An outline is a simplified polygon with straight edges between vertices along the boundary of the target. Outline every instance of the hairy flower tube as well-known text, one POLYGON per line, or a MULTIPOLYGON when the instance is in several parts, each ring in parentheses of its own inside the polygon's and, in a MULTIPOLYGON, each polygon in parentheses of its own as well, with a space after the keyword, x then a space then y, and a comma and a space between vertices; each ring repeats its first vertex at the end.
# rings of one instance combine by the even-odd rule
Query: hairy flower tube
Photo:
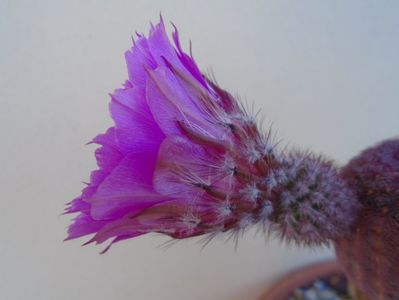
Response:
POLYGON ((132 47, 125 54, 129 78, 121 89, 116 89, 111 96, 110 111, 115 125, 92 140, 100 146, 95 152, 99 169, 92 172, 90 182, 79 197, 70 202, 66 209, 66 213, 79 213, 69 228, 67 240, 91 234, 92 238, 88 242, 102 243, 110 239, 112 243, 151 232, 163 233, 177 239, 206 234, 212 237, 223 232, 238 233, 257 223, 291 241, 308 244, 318 244, 327 242, 334 237, 345 233, 353 219, 356 204, 352 193, 339 178, 335 166, 328 160, 308 153, 294 152, 286 154, 280 151, 272 141, 269 131, 261 132, 255 118, 228 93, 201 73, 192 56, 185 53, 180 44, 177 29, 172 33, 174 45, 169 40, 162 20, 156 26, 152 26, 148 37, 139 34, 132 47))

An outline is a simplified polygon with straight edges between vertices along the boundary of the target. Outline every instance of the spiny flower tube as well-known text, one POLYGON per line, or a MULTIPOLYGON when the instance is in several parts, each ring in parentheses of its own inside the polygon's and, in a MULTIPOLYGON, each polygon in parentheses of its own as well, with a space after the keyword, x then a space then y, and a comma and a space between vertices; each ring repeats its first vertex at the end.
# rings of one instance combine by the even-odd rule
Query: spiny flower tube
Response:
POLYGON ((162 19, 158 25, 152 27, 148 37, 140 35, 125 55, 129 78, 121 89, 115 90, 111 97, 110 112, 115 124, 104 133, 94 138, 92 142, 101 145, 95 152, 99 169, 92 172, 90 182, 79 197, 67 204, 66 213, 79 213, 68 229, 68 239, 94 234, 88 242, 102 243, 110 239, 112 243, 151 232, 163 233, 177 239, 207 234, 212 237, 222 232, 240 233, 253 224, 258 223, 287 239, 298 243, 315 244, 325 243, 335 236, 345 234, 352 220, 356 206, 353 195, 339 178, 336 169, 330 161, 310 154, 297 152, 285 154, 277 149, 271 138, 270 131, 262 134, 254 117, 249 113, 227 92, 219 87, 200 72, 192 56, 185 53, 181 48, 177 30, 172 33, 174 45, 169 41, 162 19))

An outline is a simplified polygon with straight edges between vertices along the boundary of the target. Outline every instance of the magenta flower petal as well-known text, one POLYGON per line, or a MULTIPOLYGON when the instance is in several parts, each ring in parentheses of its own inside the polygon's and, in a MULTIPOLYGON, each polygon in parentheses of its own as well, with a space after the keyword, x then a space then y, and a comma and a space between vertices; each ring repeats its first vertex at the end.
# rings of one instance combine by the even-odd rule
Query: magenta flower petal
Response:
POLYGON ((115 128, 109 128, 105 134, 101 134, 95 137, 92 142, 102 146, 96 150, 96 156, 97 162, 99 169, 92 172, 90 178, 90 183, 84 188, 80 197, 78 197, 67 204, 65 211, 66 213, 81 212, 86 214, 90 214, 90 204, 85 200, 93 195, 96 191, 98 187, 102 182, 119 162, 123 157, 122 153, 118 149, 115 143, 115 128))
POLYGON ((137 152, 143 152, 147 151, 152 152, 157 151, 161 142, 165 137, 159 127, 155 122, 153 117, 142 93, 136 88, 131 88, 127 89, 116 90, 112 96, 112 100, 110 104, 110 109, 111 115, 115 122, 115 141, 118 146, 124 153, 137 152))
POLYGON ((65 211, 65 213, 85 212, 88 212, 90 209, 90 204, 83 200, 82 197, 78 197, 74 199, 71 202, 67 203, 67 207, 65 211))
POLYGON ((193 58, 190 53, 190 56, 185 53, 182 49, 180 43, 178 32, 176 26, 175 29, 173 33, 172 34, 173 40, 176 46, 177 50, 177 54, 181 62, 194 78, 206 88, 208 88, 208 86, 204 77, 200 71, 193 58))
POLYGON ((201 132, 214 138, 222 138, 227 129, 216 122, 221 122, 205 112, 205 108, 201 107, 201 103, 199 98, 193 98, 192 94, 187 93, 183 86, 183 82, 179 81, 170 70, 161 67, 157 69, 149 72, 149 77, 147 83, 146 95, 148 103, 156 121, 166 135, 176 134, 181 136, 181 129, 178 121, 187 123, 191 127, 201 132))
POLYGON ((157 156, 156 152, 146 152, 142 153, 131 153, 125 156, 124 158, 98 187, 96 192, 89 198, 85 200, 91 204, 91 216, 97 220, 113 218, 122 216, 127 213, 131 209, 141 209, 158 202, 165 198, 153 191, 152 184, 152 178, 157 156))
MULTIPOLYGON (((112 170, 119 162, 123 157, 122 149, 116 144, 116 137, 115 128, 109 128, 105 134, 101 134, 97 136, 93 139, 91 143, 98 144, 102 146, 96 150, 95 154, 98 165, 100 168, 101 172, 105 175, 112 171, 112 170)), ((97 180, 92 179, 92 184, 98 180, 97 185, 99 184, 101 175, 95 176, 97 180)))
POLYGON ((146 80, 146 68, 155 69, 157 65, 149 49, 147 39, 144 37, 140 37, 135 43, 133 48, 125 52, 125 56, 129 77, 129 82, 136 87, 142 90, 146 89, 145 88, 146 80))
POLYGON ((164 24, 162 19, 156 26, 151 29, 150 34, 148 38, 148 45, 149 51, 152 55, 158 66, 159 65, 165 65, 165 59, 174 65, 179 67, 179 68, 183 67, 177 55, 176 49, 171 44, 166 32, 164 24))
POLYGON ((69 226, 68 231, 68 236, 65 240, 75 239, 76 238, 97 232, 105 225, 108 223, 105 221, 101 221, 95 220, 88 215, 83 213, 79 215, 73 220, 73 224, 69 226))
MULTIPOLYGON (((154 179, 154 184, 155 188, 159 193, 170 196, 187 198, 193 201, 200 201, 203 194, 206 193, 201 186, 202 184, 217 186, 219 182, 226 178, 229 172, 226 168, 222 153, 218 150, 211 147, 205 148, 182 137, 176 136, 169 136, 162 144, 159 153, 154 179), (193 184, 194 180, 197 184, 197 188, 193 184)), ((222 185, 221 189, 228 193, 228 188, 222 185)))

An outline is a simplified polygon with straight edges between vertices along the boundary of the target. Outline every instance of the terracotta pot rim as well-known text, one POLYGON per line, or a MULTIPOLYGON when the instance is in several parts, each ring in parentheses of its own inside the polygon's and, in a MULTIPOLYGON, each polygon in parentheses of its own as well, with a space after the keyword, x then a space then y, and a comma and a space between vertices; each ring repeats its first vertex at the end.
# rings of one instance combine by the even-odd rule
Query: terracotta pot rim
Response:
POLYGON ((312 283, 315 279, 327 276, 336 273, 340 273, 343 271, 337 262, 338 261, 332 260, 316 263, 303 267, 283 277, 270 287, 264 295, 259 300, 287 300, 292 294, 293 290, 299 287, 312 283))

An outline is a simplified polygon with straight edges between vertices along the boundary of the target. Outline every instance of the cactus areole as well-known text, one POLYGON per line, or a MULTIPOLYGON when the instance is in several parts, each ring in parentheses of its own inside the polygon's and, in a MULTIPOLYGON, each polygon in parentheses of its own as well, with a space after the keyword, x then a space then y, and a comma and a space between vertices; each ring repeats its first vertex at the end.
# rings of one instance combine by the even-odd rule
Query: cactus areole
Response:
POLYGON ((399 140, 392 140, 364 152, 340 171, 330 159, 307 152, 280 148, 271 130, 262 131, 255 115, 215 82, 201 73, 192 55, 183 52, 177 30, 172 33, 173 43, 169 40, 162 20, 151 28, 148 38, 139 33, 131 48, 125 54, 129 80, 111 94, 110 111, 114 124, 106 132, 95 137, 92 142, 101 146, 96 151, 98 169, 92 172, 89 182, 80 195, 67 205, 66 213, 78 213, 68 229, 68 240, 91 234, 91 239, 85 244, 109 242, 104 252, 114 243, 152 232, 162 233, 177 240, 205 234, 209 239, 221 235, 237 237, 251 226, 261 226, 267 234, 274 233, 286 241, 311 246, 334 243, 339 260, 356 287, 368 295, 370 300, 385 299, 399 299, 399 264, 397 252, 399 240, 398 205, 399 140))

